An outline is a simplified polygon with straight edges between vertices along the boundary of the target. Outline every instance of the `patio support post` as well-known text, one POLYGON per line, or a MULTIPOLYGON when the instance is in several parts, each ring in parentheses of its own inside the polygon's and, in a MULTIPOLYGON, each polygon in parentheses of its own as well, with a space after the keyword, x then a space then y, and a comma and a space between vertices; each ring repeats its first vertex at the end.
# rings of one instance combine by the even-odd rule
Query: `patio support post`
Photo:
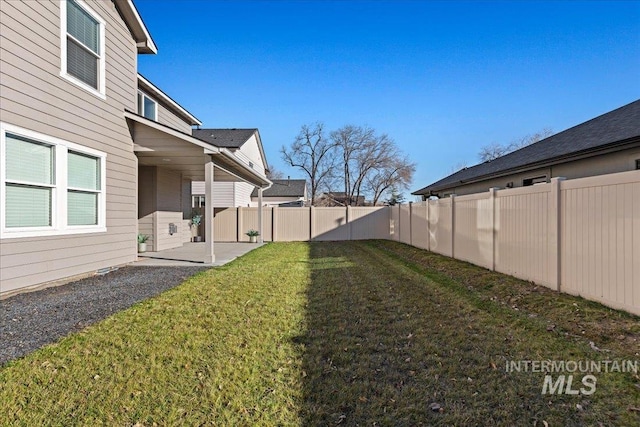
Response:
POLYGON ((258 217, 258 233, 259 231, 258 239, 258 243, 262 243, 264 242, 263 237, 263 190, 260 186, 260 188, 258 188, 258 209, 257 213, 258 217))
POLYGON ((204 209, 205 233, 205 243, 206 247, 204 259, 204 264, 210 264, 215 262, 214 243, 214 212, 213 193, 214 171, 214 163, 210 161, 205 164, 205 205, 204 209))

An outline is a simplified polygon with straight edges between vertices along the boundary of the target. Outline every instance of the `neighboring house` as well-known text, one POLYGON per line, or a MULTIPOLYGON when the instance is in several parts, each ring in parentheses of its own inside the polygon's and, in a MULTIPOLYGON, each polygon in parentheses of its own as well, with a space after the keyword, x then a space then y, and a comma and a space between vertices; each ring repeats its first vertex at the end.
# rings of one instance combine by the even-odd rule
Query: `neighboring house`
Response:
MULTIPOLYGON (((271 187, 263 191, 263 206, 301 207, 307 205, 307 181, 304 179, 273 179, 271 187)), ((251 206, 258 207, 258 190, 255 188, 251 196, 251 206)))
POLYGON ((491 161, 463 169, 413 193, 415 195, 421 195, 424 200, 432 196, 445 197, 451 194, 462 195, 483 192, 495 187, 502 188, 520 187, 549 181, 553 177, 562 177, 572 179, 640 169, 640 99, 629 104, 491 161))
MULTIPOLYGON (((223 147, 210 144, 191 136, 191 126, 201 124, 197 119, 137 72, 137 54, 156 54, 156 46, 131 0, 96 1, 63 0, 2 2, 0 17, 2 35, 0 44, 0 295, 23 289, 136 261, 136 237, 139 231, 151 235, 150 250, 159 250, 180 246, 188 239, 192 180, 206 180, 210 189, 214 181, 247 181, 260 188, 270 185, 262 170, 252 168, 244 158, 223 147)), ((203 262, 213 261, 213 227, 208 227, 207 243, 203 248, 203 262)), ((212 208, 204 218, 213 218, 212 208)))
POLYGON ((358 196, 352 199, 349 204, 348 198, 345 192, 327 192, 319 194, 321 195, 316 198, 315 206, 324 207, 334 207, 351 205, 354 206, 366 206, 365 196, 358 196))
MULTIPOLYGON (((216 146, 228 149, 259 173, 264 175, 268 168, 260 135, 258 129, 193 129, 193 136, 216 146)), ((253 192, 255 187, 247 182, 214 182, 214 208, 229 207, 251 206, 253 192)), ((193 207, 204 206, 204 182, 200 181, 192 183, 193 207)))

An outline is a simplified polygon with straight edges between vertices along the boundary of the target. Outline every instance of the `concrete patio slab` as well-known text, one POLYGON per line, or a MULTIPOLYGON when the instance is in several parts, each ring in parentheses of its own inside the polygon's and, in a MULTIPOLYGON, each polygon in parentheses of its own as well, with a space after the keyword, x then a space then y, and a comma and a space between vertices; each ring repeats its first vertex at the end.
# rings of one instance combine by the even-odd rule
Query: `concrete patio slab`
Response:
POLYGON ((262 244, 250 243, 215 243, 214 249, 215 253, 215 262, 210 264, 205 264, 203 261, 205 253, 205 243, 195 243, 189 242, 178 248, 155 252, 147 252, 138 255, 138 260, 130 265, 137 266, 194 266, 213 267, 223 265, 263 245, 262 244))

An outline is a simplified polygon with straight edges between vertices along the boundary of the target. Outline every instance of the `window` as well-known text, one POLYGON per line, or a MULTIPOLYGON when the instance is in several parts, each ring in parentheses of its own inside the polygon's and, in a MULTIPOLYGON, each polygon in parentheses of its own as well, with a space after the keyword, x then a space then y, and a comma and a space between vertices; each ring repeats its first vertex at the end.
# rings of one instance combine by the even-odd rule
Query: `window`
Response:
POLYGON ((99 96, 105 99, 105 55, 104 50, 105 22, 81 0, 61 0, 61 7, 61 76, 99 96))
POLYGON ((1 238, 45 236, 51 235, 106 231, 105 223, 106 209, 104 185, 106 154, 68 142, 6 124, 0 124, 0 150, 2 161, 0 165, 0 234, 1 238))
POLYGON ((145 94, 141 92, 138 92, 138 114, 153 121, 157 121, 157 102, 155 101, 145 94))
POLYGON ((205 206, 205 196, 192 196, 192 208, 201 208, 205 206))
POLYGON ((523 186, 531 186, 536 184, 545 183, 547 182, 546 176, 539 176, 537 177, 529 178, 523 180, 523 186))
POLYGON ((635 164, 635 166, 636 170, 640 170, 640 159, 636 159, 635 164))

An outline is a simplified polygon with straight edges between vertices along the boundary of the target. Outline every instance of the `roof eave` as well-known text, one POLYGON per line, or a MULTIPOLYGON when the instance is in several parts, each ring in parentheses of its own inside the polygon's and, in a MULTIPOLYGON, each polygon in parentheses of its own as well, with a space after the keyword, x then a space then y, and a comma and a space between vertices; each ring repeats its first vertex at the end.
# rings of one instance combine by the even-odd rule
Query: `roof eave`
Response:
POLYGON ((192 126, 198 125, 196 126, 202 125, 202 122, 175 101, 160 89, 143 76, 138 73, 138 79, 139 85, 141 82, 143 87, 151 92, 171 107, 173 111, 179 115, 187 121, 192 126))
POLYGON ((157 48, 147 28, 139 14, 132 0, 114 0, 115 3, 121 15, 131 32, 136 44, 138 53, 147 54, 157 54, 157 48))
POLYGON ((507 169, 491 174, 487 174, 467 180, 461 180, 445 185, 437 186, 431 185, 411 193, 413 195, 425 195, 440 191, 449 189, 464 185, 473 184, 491 179, 498 178, 518 173, 526 172, 532 170, 556 165, 595 156, 596 155, 619 151, 626 149, 630 145, 640 142, 640 136, 636 136, 625 140, 615 142, 592 149, 585 150, 567 155, 559 156, 541 161, 532 163, 518 167, 507 169))

